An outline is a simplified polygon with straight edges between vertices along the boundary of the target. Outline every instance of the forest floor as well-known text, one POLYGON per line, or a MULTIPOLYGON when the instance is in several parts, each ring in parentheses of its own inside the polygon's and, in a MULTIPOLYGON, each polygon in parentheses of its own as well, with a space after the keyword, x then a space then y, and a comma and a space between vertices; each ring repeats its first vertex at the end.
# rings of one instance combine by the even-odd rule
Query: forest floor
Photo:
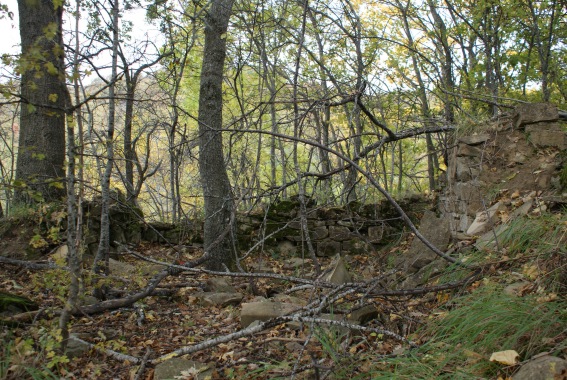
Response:
MULTIPOLYGON (((507 378, 518 369, 516 357, 512 362, 489 360, 494 352, 515 349, 523 360, 545 351, 560 356, 567 356, 567 309, 565 276, 566 264, 564 246, 567 221, 565 213, 560 212, 528 221, 553 233, 556 240, 544 251, 536 245, 545 238, 536 239, 528 234, 494 252, 463 258, 483 269, 483 275, 461 286, 443 291, 377 297, 368 301, 376 306, 379 316, 366 323, 364 327, 384 329, 394 335, 345 329, 339 326, 282 323, 258 333, 241 337, 193 353, 189 358, 206 366, 207 372, 185 371, 178 379, 206 378, 255 379, 280 378, 313 379, 374 378, 507 378), (414 348, 395 336, 403 336, 419 348, 414 348), (467 331, 467 324, 478 324, 477 330, 467 331), (506 291, 511 285, 515 294, 506 291)), ((0 360, 0 379, 34 378, 105 379, 153 379, 154 369, 151 364, 139 372, 139 365, 111 356, 111 351, 142 358, 148 351, 153 358, 240 330, 240 306, 212 306, 204 304, 196 295, 203 289, 211 275, 183 273, 165 278, 160 285, 161 296, 150 296, 129 307, 73 318, 71 332, 96 346, 70 359, 59 355, 56 349, 60 336, 56 311, 62 308, 68 281, 68 273, 59 269, 38 271, 2 264, 0 268, 0 290, 30 298, 44 312, 16 327, 1 326, 1 336, 5 343, 0 360)), ((347 267, 358 281, 384 272, 389 254, 406 250, 411 242, 407 240, 377 253, 346 257, 347 267)), ((251 280, 244 278, 230 278, 231 285, 244 295, 243 303, 284 293, 293 285, 268 277, 251 280)), ((309 278, 313 276, 313 267, 308 259, 299 268, 289 268, 284 263, 285 258, 265 254, 251 257, 245 263, 252 267, 261 260, 263 271, 282 275, 309 278)), ((111 278, 113 285, 126 293, 144 287, 150 276, 147 265, 134 256, 125 255, 119 260, 137 267, 136 273, 111 278)), ((134 249, 141 255, 165 262, 189 261, 200 256, 200 250, 187 250, 180 256, 177 250, 162 246, 145 244, 134 249)), ((354 293, 336 301, 336 311, 361 299, 361 294, 354 293)), ((431 283, 437 285, 456 278, 454 266, 431 283)), ((317 293, 304 291, 294 296, 313 298, 317 293)), ((330 259, 320 258, 323 267, 330 265, 330 259)))

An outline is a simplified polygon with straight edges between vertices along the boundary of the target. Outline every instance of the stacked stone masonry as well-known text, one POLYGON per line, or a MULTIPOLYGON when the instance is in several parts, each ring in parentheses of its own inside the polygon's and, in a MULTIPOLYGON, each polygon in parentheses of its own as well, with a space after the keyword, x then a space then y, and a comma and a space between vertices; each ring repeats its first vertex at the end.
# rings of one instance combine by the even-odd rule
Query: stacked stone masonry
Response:
POLYGON ((471 233, 475 235, 482 232, 471 226, 478 212, 486 212, 488 216, 498 212, 498 207, 494 208, 494 199, 506 192, 526 192, 533 191, 540 192, 549 190, 557 179, 558 172, 562 163, 561 157, 567 147, 567 136, 556 106, 548 103, 534 103, 517 106, 512 115, 497 121, 489 130, 467 136, 455 136, 455 143, 449 152, 449 164, 441 193, 439 207, 443 215, 449 222, 453 236, 467 238, 471 233))

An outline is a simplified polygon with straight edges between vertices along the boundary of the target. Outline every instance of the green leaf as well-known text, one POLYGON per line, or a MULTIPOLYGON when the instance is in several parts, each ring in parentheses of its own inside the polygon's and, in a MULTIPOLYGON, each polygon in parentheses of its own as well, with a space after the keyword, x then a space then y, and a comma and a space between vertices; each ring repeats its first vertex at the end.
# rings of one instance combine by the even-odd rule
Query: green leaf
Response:
POLYGON ((62 182, 58 181, 54 181, 54 182, 49 183, 49 187, 53 187, 59 189, 64 189, 64 184, 62 182))
POLYGON ((54 103, 57 102, 58 96, 57 94, 49 94, 48 98, 49 100, 50 101, 54 103))
POLYGON ((52 62, 48 62, 44 64, 44 66, 49 74, 53 75, 57 75, 58 74, 58 70, 57 69, 52 62))

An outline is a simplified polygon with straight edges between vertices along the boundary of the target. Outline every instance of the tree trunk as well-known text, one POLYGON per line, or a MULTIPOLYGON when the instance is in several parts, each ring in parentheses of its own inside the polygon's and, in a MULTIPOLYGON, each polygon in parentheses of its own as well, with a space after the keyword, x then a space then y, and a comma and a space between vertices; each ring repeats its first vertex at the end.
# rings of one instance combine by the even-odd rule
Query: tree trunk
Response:
POLYGON ((232 252, 232 240, 235 227, 232 218, 234 204, 224 159, 221 130, 223 125, 222 113, 223 107, 222 87, 224 63, 226 54, 226 34, 234 0, 213 0, 205 18, 205 42, 202 65, 200 86, 198 119, 200 148, 199 155, 199 167, 203 191, 205 215, 204 230, 204 242, 205 254, 210 257, 206 264, 207 269, 223 270, 225 265, 229 268, 233 266, 235 257, 232 252))
POLYGON ((124 72, 126 81, 126 102, 124 122, 124 143, 123 141, 125 164, 125 179, 126 197, 127 201, 136 204, 138 194, 135 193, 134 184, 134 162, 135 158, 133 145, 132 142, 132 134, 134 110, 135 94, 138 79, 138 75, 130 75, 128 66, 125 66, 124 72))
MULTIPOLYGON (((111 81, 109 88, 108 120, 106 141, 107 157, 106 165, 101 182, 101 229, 98 249, 93 264, 93 273, 104 273, 108 274, 108 267, 110 243, 110 221, 109 217, 110 199, 110 182, 114 160, 114 141, 115 119, 116 106, 115 91, 115 84, 117 76, 117 66, 119 35, 119 4, 118 0, 114 0, 112 12, 112 54, 111 81)), ((100 296, 100 289, 97 289, 96 295, 100 296)))
POLYGON ((20 60, 21 80, 21 95, 24 103, 21 109, 19 144, 16 173, 17 184, 26 184, 26 188, 20 187, 16 193, 16 201, 29 203, 37 200, 51 201, 58 200, 65 195, 64 181, 65 141, 65 108, 68 96, 65 80, 64 55, 62 36, 62 6, 55 6, 51 0, 18 0, 22 56, 20 60))
POLYGON ((433 0, 428 0, 428 4, 433 18, 436 31, 436 35, 440 46, 437 47, 443 60, 441 63, 442 67, 441 76, 442 74, 441 81, 445 93, 442 98, 444 105, 445 120, 449 123, 453 123, 455 118, 453 105, 454 97, 453 93, 455 87, 453 73, 453 58, 451 48, 448 39, 447 28, 443 19, 438 12, 437 7, 433 0))

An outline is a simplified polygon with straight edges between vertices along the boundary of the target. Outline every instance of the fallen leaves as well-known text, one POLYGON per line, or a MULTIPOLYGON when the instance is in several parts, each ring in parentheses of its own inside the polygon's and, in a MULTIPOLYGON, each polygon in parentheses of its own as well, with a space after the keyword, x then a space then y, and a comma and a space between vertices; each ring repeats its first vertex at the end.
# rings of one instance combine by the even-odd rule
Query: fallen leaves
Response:
POLYGON ((516 365, 518 363, 519 355, 515 350, 504 350, 506 351, 493 352, 489 360, 492 362, 496 362, 502 364, 510 366, 516 365))

